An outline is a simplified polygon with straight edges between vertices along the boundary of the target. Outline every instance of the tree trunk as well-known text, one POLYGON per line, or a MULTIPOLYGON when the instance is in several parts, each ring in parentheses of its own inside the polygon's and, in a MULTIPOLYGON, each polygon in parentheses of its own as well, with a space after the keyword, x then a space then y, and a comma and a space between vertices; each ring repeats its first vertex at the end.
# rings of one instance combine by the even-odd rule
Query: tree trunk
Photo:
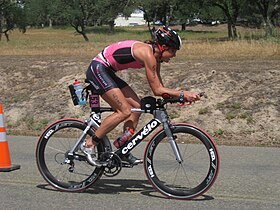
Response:
POLYGON ((86 34, 86 33, 83 32, 82 35, 85 40, 85 41, 89 42, 89 40, 86 34))
POLYGON ((181 30, 184 31, 186 30, 186 23, 182 23, 184 24, 181 24, 181 30))
POLYGON ((233 0, 231 1, 233 9, 232 7, 232 10, 230 6, 228 3, 224 2, 224 4, 219 4, 221 3, 214 2, 213 5, 219 7, 224 13, 227 18, 228 24, 228 38, 232 40, 237 38, 238 37, 237 34, 236 23, 239 12, 239 10, 240 6, 236 0, 233 0))
POLYGON ((4 32, 7 42, 11 41, 10 40, 9 37, 8 32, 4 32))
POLYGON ((153 33, 155 29, 154 25, 152 29, 149 21, 148 22, 148 29, 150 33, 151 37, 151 40, 154 40, 154 33, 153 33))
POLYGON ((49 19, 49 28, 52 28, 53 24, 51 23, 53 23, 52 19, 49 19))
POLYGON ((238 38, 237 32, 235 20, 234 22, 232 19, 228 18, 228 36, 230 40, 233 40, 238 38))
POLYGON ((265 24, 265 36, 267 37, 272 36, 273 28, 270 17, 269 16, 269 6, 270 2, 268 1, 257 1, 256 3, 261 14, 263 18, 264 26, 265 24))
POLYGON ((268 17, 264 19, 265 29, 265 36, 267 37, 271 37, 273 32, 273 27, 271 21, 269 17, 268 17))
POLYGON ((85 32, 85 30, 84 26, 80 26, 81 28, 81 30, 79 30, 79 25, 76 25, 71 23, 71 26, 74 27, 77 32, 83 36, 84 40, 88 42, 89 40, 85 32))
POLYGON ((109 29, 110 33, 114 33, 114 27, 115 23, 114 20, 110 20, 109 23, 109 29))
POLYGON ((233 38, 232 25, 229 21, 228 23, 228 37, 231 41, 233 38))

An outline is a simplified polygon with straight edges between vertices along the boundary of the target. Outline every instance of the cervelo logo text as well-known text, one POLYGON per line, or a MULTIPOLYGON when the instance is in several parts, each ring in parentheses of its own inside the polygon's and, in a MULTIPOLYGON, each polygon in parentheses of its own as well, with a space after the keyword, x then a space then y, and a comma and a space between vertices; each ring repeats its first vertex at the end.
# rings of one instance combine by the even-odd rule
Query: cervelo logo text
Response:
POLYGON ((140 130, 139 134, 126 145, 122 150, 122 154, 126 155, 129 151, 130 150, 136 145, 138 141, 140 141, 150 134, 156 127, 160 124, 158 120, 155 119, 148 124, 141 130, 140 130))

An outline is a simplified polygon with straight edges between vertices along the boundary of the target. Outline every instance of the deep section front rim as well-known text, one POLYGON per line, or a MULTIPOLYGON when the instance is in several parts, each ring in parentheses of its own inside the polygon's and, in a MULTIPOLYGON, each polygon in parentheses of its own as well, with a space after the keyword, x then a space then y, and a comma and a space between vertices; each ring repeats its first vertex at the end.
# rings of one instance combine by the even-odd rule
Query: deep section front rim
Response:
POLYGON ((209 135, 203 131, 193 126, 185 124, 180 124, 172 126, 172 130, 183 158, 183 163, 178 163, 171 148, 170 144, 168 141, 164 130, 159 131, 150 141, 147 146, 145 153, 145 170, 147 177, 156 190, 168 197, 179 199, 192 199, 206 192, 214 182, 217 176, 219 168, 219 155, 215 144, 209 135))

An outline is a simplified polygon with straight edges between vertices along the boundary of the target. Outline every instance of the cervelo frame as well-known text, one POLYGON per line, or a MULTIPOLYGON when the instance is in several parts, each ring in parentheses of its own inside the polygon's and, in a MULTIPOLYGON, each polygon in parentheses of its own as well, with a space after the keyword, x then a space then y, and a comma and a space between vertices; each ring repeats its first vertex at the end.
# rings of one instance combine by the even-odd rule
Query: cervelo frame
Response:
MULTIPOLYGON (((178 148, 171 131, 168 116, 165 110, 160 110, 160 108, 156 110, 145 110, 136 108, 132 108, 131 111, 134 112, 145 113, 149 112, 154 114, 154 118, 135 134, 117 150, 114 152, 121 158, 130 152, 162 123, 163 123, 163 127, 166 133, 172 148, 175 155, 176 159, 179 163, 182 162, 182 158, 178 148)), ((73 156, 74 152, 78 150, 79 146, 84 139, 88 131, 91 127, 98 128, 101 123, 101 118, 100 113, 105 112, 113 111, 112 108, 101 107, 97 112, 93 111, 90 118, 86 121, 87 125, 86 129, 83 132, 79 139, 74 146, 69 152, 69 156, 73 156)), ((90 158, 89 159, 90 164, 97 166, 107 166, 103 164, 105 163, 100 163, 90 158)))

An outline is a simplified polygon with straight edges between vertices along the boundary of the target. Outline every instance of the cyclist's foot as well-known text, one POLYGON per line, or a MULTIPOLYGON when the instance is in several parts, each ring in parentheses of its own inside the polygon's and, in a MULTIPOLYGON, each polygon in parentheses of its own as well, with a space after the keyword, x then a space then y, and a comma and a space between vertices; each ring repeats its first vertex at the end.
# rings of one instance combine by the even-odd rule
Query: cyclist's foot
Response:
POLYGON ((83 142, 80 147, 81 150, 89 157, 93 159, 96 159, 96 153, 95 149, 96 151, 96 147, 97 146, 93 145, 89 147, 86 142, 83 142))
POLYGON ((129 154, 123 157, 122 160, 129 163, 129 164, 133 165, 137 165, 143 163, 143 160, 141 159, 139 159, 134 156, 130 153, 129 154))

